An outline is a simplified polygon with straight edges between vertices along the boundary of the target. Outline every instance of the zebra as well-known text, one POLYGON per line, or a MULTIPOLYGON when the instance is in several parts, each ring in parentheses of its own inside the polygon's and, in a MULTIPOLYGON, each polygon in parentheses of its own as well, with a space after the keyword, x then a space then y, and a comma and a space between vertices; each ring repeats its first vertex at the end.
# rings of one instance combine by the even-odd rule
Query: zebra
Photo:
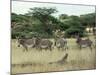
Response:
POLYGON ((56 42, 55 46, 59 49, 63 49, 64 50, 68 49, 67 42, 68 41, 64 38, 59 38, 55 40, 55 44, 56 42))
POLYGON ((82 47, 89 47, 91 50, 92 52, 92 46, 93 42, 88 38, 83 40, 84 39, 81 39, 78 35, 77 37, 76 40, 77 38, 76 43, 80 46, 80 50, 82 47))
POLYGON ((45 50, 49 49, 51 52, 52 48, 53 42, 48 39, 46 39, 38 38, 36 41, 36 47, 40 49, 40 50, 45 49, 45 50))
POLYGON ((35 47, 36 39, 36 38, 29 39, 27 38, 20 38, 22 39, 18 38, 18 46, 19 48, 21 44, 24 48, 26 52, 27 50, 28 52, 28 47, 32 46, 30 47, 34 48, 35 47))

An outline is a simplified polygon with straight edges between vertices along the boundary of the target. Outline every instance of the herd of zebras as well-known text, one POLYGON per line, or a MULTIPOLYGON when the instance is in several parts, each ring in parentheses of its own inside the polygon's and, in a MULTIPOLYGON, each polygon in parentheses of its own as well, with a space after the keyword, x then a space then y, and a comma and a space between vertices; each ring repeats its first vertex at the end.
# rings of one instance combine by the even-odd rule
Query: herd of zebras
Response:
MULTIPOLYGON (((67 42, 68 44, 67 39, 61 37, 61 38, 54 39, 54 42, 49 39, 46 39, 38 37, 36 37, 38 38, 34 37, 30 39, 27 39, 23 38, 25 39, 21 38, 17 38, 18 42, 18 46, 19 48, 21 44, 26 52, 27 50, 28 52, 28 48, 31 46, 33 48, 37 48, 35 49, 42 50, 43 49, 52 51, 55 46, 57 49, 61 49, 64 50, 68 49, 68 47, 67 42)), ((92 49, 92 44, 94 46, 93 42, 88 38, 83 40, 81 37, 77 36, 76 37, 76 42, 79 46, 81 50, 82 47, 89 47, 90 49, 91 51, 92 49)))

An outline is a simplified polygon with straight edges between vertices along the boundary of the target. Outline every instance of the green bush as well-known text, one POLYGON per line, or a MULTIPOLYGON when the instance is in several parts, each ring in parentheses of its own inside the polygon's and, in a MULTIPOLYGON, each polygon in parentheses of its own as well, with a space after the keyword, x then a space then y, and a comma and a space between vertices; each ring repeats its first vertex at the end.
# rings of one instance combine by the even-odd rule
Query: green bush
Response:
POLYGON ((84 32, 83 34, 84 31, 82 29, 70 27, 71 28, 69 28, 65 31, 65 35, 63 36, 70 38, 71 37, 75 37, 75 35, 79 34, 81 37, 84 36, 84 32))

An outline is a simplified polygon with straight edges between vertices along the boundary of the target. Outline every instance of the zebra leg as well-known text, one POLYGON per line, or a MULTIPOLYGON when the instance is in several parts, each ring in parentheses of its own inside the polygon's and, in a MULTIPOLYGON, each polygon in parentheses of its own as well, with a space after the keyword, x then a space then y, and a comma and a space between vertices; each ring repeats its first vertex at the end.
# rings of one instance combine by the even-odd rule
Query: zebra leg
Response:
POLYGON ((64 48, 60 47, 59 50, 62 50, 64 48))
POLYGON ((36 50, 41 51, 42 49, 40 45, 36 45, 36 50))
POLYGON ((66 46, 66 49, 68 49, 68 46, 66 46))
POLYGON ((56 47, 56 42, 54 44, 56 47))
POLYGON ((80 46, 80 51, 82 48, 80 44, 80 46))
POLYGON ((28 51, 28 47, 25 45, 22 46, 24 47, 26 51, 28 51))
POLYGON ((45 47, 47 48, 44 48, 46 52, 49 48, 50 47, 45 47))
POLYGON ((36 48, 36 50, 41 51, 42 51, 42 48, 36 48))
POLYGON ((67 49, 64 47, 61 48, 63 52, 64 51, 67 49))
POLYGON ((60 50, 60 47, 57 47, 57 50, 60 50))
POLYGON ((51 46, 49 47, 50 51, 52 51, 52 47, 51 46))
POLYGON ((68 46, 66 45, 65 49, 68 49, 68 46))
POLYGON ((42 48, 40 47, 37 48, 39 49, 37 50, 42 51, 42 48))
POLYGON ((65 46, 63 50, 67 51, 66 50, 66 48, 65 46))
POLYGON ((25 48, 27 52, 28 50, 27 45, 25 48))
POLYGON ((92 44, 95 49, 96 45, 94 44, 92 44))

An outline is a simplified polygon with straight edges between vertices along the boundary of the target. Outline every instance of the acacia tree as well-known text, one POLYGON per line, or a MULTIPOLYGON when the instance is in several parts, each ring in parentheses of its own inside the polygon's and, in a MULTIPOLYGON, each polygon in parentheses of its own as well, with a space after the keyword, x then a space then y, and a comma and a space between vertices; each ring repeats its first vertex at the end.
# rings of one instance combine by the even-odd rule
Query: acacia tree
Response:
MULTIPOLYGON (((25 35, 25 36, 31 33, 35 34, 34 33, 36 34, 34 35, 38 35, 38 33, 41 37, 41 34, 44 38, 44 36, 48 36, 48 37, 53 35, 53 31, 55 31, 55 30, 60 28, 60 25, 62 25, 60 21, 58 20, 60 19, 58 19, 51 14, 53 14, 57 12, 56 8, 48 8, 42 7, 44 8, 36 7, 35 8, 31 8, 29 12, 23 15, 19 14, 20 15, 13 13, 12 14, 12 22, 14 22, 18 23, 17 24, 15 28, 12 28, 12 35, 13 37, 21 35, 25 35)), ((13 24, 15 23, 11 23, 13 24)))
MULTIPOLYGON (((36 7, 34 8, 30 8, 30 11, 26 14, 33 17, 34 19, 39 21, 40 23, 40 25, 39 26, 42 27, 42 31, 45 32, 49 33, 47 34, 52 34, 53 26, 53 22, 56 22, 54 21, 58 22, 57 21, 58 20, 51 15, 57 12, 56 8, 48 8, 44 7, 42 8, 36 7)), ((36 25, 35 28, 37 28, 36 25)), ((38 28, 39 28, 40 27, 38 27, 38 28)))

